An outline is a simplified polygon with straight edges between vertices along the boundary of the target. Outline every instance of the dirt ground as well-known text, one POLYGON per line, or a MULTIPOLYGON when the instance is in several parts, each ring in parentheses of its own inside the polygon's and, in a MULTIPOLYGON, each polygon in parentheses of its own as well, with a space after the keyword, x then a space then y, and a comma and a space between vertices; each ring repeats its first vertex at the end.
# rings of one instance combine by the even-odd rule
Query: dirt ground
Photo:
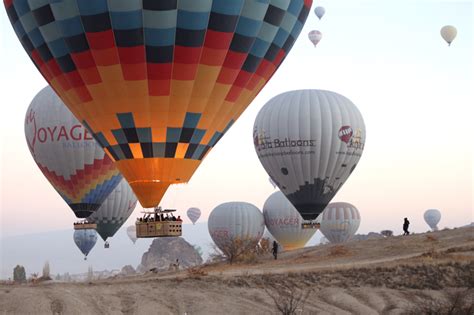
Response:
POLYGON ((219 263, 177 272, 149 273, 142 275, 93 281, 88 283, 70 283, 48 282, 20 285, 0 284, 0 314, 281 314, 277 307, 293 306, 295 314, 423 314, 431 311, 442 315, 447 307, 456 307, 453 314, 474 314, 474 227, 469 227, 408 236, 350 242, 343 245, 324 245, 283 253, 276 262, 268 255, 250 262, 233 264, 219 263))

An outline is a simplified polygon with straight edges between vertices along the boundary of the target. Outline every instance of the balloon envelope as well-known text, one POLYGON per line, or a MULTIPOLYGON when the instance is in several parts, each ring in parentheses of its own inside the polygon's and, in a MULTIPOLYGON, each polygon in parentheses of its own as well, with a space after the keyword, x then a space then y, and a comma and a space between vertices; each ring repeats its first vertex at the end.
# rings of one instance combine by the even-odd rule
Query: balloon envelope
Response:
POLYGON ((200 218, 201 214, 201 213, 200 209, 194 207, 187 209, 187 214, 188 218, 192 221, 193 225, 194 225, 196 221, 200 218))
POLYGON ((336 202, 328 205, 322 214, 320 230, 325 237, 332 243, 342 243, 347 241, 354 236, 360 224, 360 214, 356 207, 349 203, 341 202, 336 202))
POLYGON ((134 225, 128 226, 126 231, 128 236, 133 243, 134 245, 137 240, 136 231, 136 226, 134 225))
POLYGON ((361 114, 352 102, 343 96, 333 92, 318 90, 301 90, 283 93, 273 98, 260 110, 255 121, 253 134, 255 148, 260 161, 267 172, 305 220, 314 220, 324 209, 354 170, 361 156, 365 141, 365 127, 361 114))
POLYGON ((55 189, 79 218, 85 218, 98 209, 105 199, 118 184, 122 178, 112 161, 86 130, 79 122, 50 87, 46 87, 37 94, 32 101, 27 111, 24 128, 27 143, 34 160, 44 175, 55 189))
POLYGON ((429 209, 425 211, 424 215, 424 219, 428 225, 429 225, 432 230, 437 231, 438 229, 437 225, 439 222, 441 218, 441 213, 439 210, 435 209, 429 209))
POLYGON ((74 241, 77 246, 80 250, 85 256, 85 259, 89 253, 95 245, 97 241, 97 234, 95 230, 93 229, 82 229, 80 230, 75 230, 73 236, 74 241))
POLYGON ((88 221, 98 224, 96 229, 98 233, 105 242, 108 237, 112 237, 125 222, 129 217, 135 208, 137 203, 137 199, 128 183, 123 179, 115 189, 110 194, 99 209, 88 218, 88 221))
POLYGON ((319 6, 314 9, 314 11, 315 15, 320 19, 324 16, 325 12, 325 8, 320 6, 319 6))
POLYGON ((200 0, 186 1, 96 0, 92 1, 74 0, 61 1, 53 0, 33 1, 9 0, 4 2, 11 23, 24 48, 46 80, 116 162, 117 167, 130 184, 145 208, 157 206, 170 184, 188 182, 203 159, 232 125, 273 75, 292 47, 301 30, 310 10, 312 0, 200 0))
POLYGON ((320 31, 316 30, 309 31, 308 36, 309 39, 313 44, 315 48, 318 43, 319 43, 322 38, 322 33, 320 31))
POLYGON ((457 34, 457 30, 454 26, 450 25, 446 25, 441 28, 440 33, 443 39, 450 45, 455 38, 457 34))
POLYGON ((208 220, 208 230, 215 244, 224 252, 225 252, 227 246, 233 241, 238 240, 253 244, 256 246, 263 235, 265 226, 263 215, 257 207, 247 202, 228 202, 220 205, 213 209, 208 220))
POLYGON ((304 247, 309 240, 315 233, 317 229, 301 229, 302 219, 299 213, 283 194, 282 192, 278 191, 269 196, 269 198, 264 202, 263 211, 265 225, 269 231, 283 247, 286 250, 291 250, 304 247))

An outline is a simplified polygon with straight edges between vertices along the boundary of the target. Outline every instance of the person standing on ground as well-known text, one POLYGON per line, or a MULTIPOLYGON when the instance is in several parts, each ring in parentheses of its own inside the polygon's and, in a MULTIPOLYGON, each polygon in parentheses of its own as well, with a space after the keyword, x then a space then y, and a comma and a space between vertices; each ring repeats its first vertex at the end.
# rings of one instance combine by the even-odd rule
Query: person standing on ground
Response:
POLYGON ((274 257, 275 261, 277 259, 278 249, 278 242, 277 244, 276 240, 273 241, 272 253, 274 257))
POLYGON ((408 230, 410 222, 409 222, 407 218, 404 218, 404 222, 403 227, 404 234, 402 235, 408 235, 411 233, 408 230))

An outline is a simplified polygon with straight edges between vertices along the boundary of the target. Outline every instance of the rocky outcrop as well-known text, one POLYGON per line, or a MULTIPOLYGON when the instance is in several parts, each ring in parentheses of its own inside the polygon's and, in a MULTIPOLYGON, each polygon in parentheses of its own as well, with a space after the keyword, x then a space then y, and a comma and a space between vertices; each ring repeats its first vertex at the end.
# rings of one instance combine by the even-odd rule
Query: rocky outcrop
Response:
POLYGON ((156 271, 166 271, 171 269, 173 270, 191 267, 202 264, 203 262, 202 258, 198 251, 190 244, 180 237, 169 237, 167 238, 155 238, 152 243, 148 251, 143 254, 141 263, 137 268, 137 272, 146 272, 151 270, 156 271), (178 264, 176 263, 178 259, 178 264))
POLYGON ((21 283, 26 282, 26 274, 25 269, 23 266, 18 265, 14 268, 13 277, 13 281, 21 283))
POLYGON ((384 238, 384 236, 382 234, 374 232, 369 232, 367 235, 359 234, 354 235, 351 240, 362 240, 375 239, 384 238))

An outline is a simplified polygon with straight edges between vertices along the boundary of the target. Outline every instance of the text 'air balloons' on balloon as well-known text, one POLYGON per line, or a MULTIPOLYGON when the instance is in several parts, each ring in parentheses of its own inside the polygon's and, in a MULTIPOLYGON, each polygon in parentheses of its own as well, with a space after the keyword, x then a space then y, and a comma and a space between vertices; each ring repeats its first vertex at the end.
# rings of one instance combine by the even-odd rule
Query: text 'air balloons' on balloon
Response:
POLYGON ((201 210, 197 208, 193 207, 187 210, 187 215, 189 219, 190 219, 193 224, 194 225, 200 217, 201 215, 201 210))
POLYGON ((131 241, 135 244, 137 240, 136 230, 136 226, 134 225, 130 225, 132 226, 128 226, 126 231, 127 235, 131 241))
POLYGON ((228 202, 220 205, 213 209, 208 220, 208 227, 209 233, 216 246, 226 254, 230 251, 235 244, 239 243, 248 248, 256 246, 263 235, 265 227, 263 215, 257 207, 247 202, 228 202))
POLYGON ((317 16, 320 21, 323 16, 324 16, 325 12, 325 8, 320 6, 317 6, 314 10, 315 15, 317 16))
POLYGON ((110 237, 114 236, 118 230, 130 216, 135 208, 137 203, 137 199, 128 183, 123 179, 115 189, 110 194, 99 209, 88 218, 88 221, 98 224, 96 230, 103 240, 105 241, 110 237))
POLYGON ((314 220, 322 212, 354 170, 362 154, 365 142, 366 133, 363 118, 356 106, 347 98, 334 92, 319 90, 299 90, 283 93, 273 98, 265 104, 258 114, 254 126, 253 134, 254 144, 258 157, 264 168, 284 194, 296 208, 304 220, 314 220))
POLYGON ((317 30, 313 30, 309 32, 308 35, 309 40, 313 43, 314 47, 316 47, 318 43, 319 43, 322 38, 322 33, 319 31, 317 30))
POLYGON ((39 1, 9 0, 4 2, 11 23, 23 46, 41 73, 79 120, 91 130, 94 136, 116 163, 117 167, 130 184, 144 208, 156 207, 171 184, 187 182, 205 157, 238 118, 265 85, 286 57, 302 29, 311 8, 312 0, 185 0, 181 1, 101 0, 88 1, 78 0, 45 0, 39 1))
POLYGON ((440 33, 442 37, 448 44, 450 46, 457 34, 457 30, 454 26, 450 25, 446 25, 441 28, 440 33))
POLYGON ((322 214, 320 230, 325 237, 332 243, 342 243, 351 239, 355 234, 359 227, 361 218, 358 209, 350 203, 340 202, 336 202, 328 205, 322 214))
POLYGON ((106 198, 122 179, 117 168, 113 165, 113 161, 107 156, 91 135, 79 122, 50 87, 46 87, 37 94, 32 101, 27 111, 25 119, 25 135, 29 149, 36 163, 46 178, 74 212, 78 218, 85 218, 98 209, 106 198))
POLYGON ((433 231, 437 231, 438 229, 438 224, 441 219, 441 213, 439 210, 435 209, 429 209, 425 211, 424 215, 424 219, 425 221, 430 227, 433 231))
POLYGON ((84 260, 87 260, 87 257, 89 253, 95 245, 97 241, 97 234, 95 230, 93 229, 83 229, 79 230, 75 230, 73 235, 73 239, 75 243, 80 250, 84 255, 84 260))
POLYGON ((299 213, 283 194, 279 190, 271 195, 269 197, 264 203, 263 210, 265 225, 269 231, 283 247, 286 250, 291 250, 304 247, 309 240, 315 233, 317 229, 302 229, 302 219, 299 213))

